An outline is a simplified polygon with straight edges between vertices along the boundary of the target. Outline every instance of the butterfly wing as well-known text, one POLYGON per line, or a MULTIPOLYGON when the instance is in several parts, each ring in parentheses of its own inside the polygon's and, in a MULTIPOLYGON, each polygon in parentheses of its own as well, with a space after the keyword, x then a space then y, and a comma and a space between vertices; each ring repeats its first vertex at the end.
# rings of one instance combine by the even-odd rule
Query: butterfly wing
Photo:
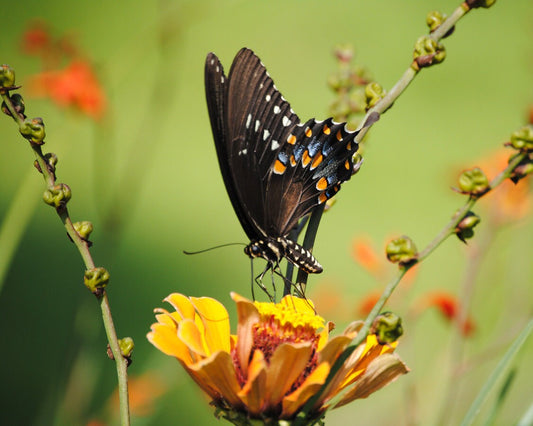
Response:
POLYGON ((214 54, 209 54, 206 61, 206 97, 220 166, 226 187, 234 208, 243 228, 252 241, 264 237, 285 237, 301 218, 317 205, 326 201, 338 191, 342 182, 350 178, 353 166, 352 155, 358 149, 354 139, 357 133, 347 131, 343 123, 335 123, 331 119, 321 122, 312 119, 303 124, 277 89, 261 61, 250 49, 242 49, 235 57, 228 78, 224 74, 222 66, 214 54))
POLYGON ((265 202, 267 198, 265 180, 269 175, 272 164, 291 130, 300 120, 280 94, 259 58, 250 49, 243 49, 236 55, 227 79, 225 78, 222 67, 214 54, 209 54, 206 63, 206 91, 208 107, 220 166, 227 190, 235 210, 243 228, 251 240, 267 236, 277 236, 280 232, 269 232, 266 225, 269 223, 270 209, 276 208, 276 204, 268 206, 265 202))

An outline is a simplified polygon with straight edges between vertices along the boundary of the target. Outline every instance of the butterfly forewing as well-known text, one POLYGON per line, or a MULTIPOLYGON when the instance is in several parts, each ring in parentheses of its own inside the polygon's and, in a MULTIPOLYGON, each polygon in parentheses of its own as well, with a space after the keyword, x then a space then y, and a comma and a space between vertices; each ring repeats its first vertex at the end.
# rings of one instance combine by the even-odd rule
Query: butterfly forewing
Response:
POLYGON ((272 269, 283 256, 308 272, 320 272, 322 268, 309 252, 285 238, 303 216, 310 212, 314 207, 330 198, 339 190, 340 184, 351 177, 353 166, 352 155, 358 149, 354 138, 357 133, 346 131, 344 123, 336 123, 331 119, 320 121, 312 119, 302 124, 275 86, 264 66, 250 49, 242 49, 235 57, 227 79, 217 57, 211 53, 206 59, 205 76, 207 103, 220 167, 230 199, 243 228, 251 241, 249 255, 265 257, 272 269))

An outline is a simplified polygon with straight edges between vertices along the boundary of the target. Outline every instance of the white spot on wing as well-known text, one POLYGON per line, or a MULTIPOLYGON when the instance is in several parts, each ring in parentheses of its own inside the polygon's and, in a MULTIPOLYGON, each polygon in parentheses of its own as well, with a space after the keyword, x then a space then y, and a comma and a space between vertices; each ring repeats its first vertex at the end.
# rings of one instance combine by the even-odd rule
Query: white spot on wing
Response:
POLYGON ((264 129, 263 140, 266 141, 270 134, 270 132, 266 129, 264 129))
POLYGON ((215 61, 213 57, 210 62, 211 65, 213 65, 215 61))
POLYGON ((241 155, 245 155, 247 154, 247 150, 246 148, 244 149, 239 151, 238 153, 239 157, 241 155))
POLYGON ((248 114, 246 124, 246 125, 247 130, 250 126, 251 122, 251 114, 248 114))
POLYGON ((268 93, 265 98, 266 102, 269 102, 271 99, 271 97, 268 93))
POLYGON ((221 83, 224 83, 224 76, 221 76, 221 83))
POLYGON ((261 83, 259 87, 259 89, 262 89, 263 87, 263 83, 261 83))
POLYGON ((274 114, 279 114, 281 110, 279 106, 277 105, 275 105, 273 109, 274 114))
POLYGON ((271 146, 271 150, 273 151, 277 149, 280 145, 277 140, 272 140, 271 146))
POLYGON ((287 127, 288 126, 291 124, 291 120, 286 116, 284 116, 282 120, 282 122, 283 126, 287 127))
POLYGON ((260 121, 258 120, 256 120, 255 125, 255 131, 257 132, 260 125, 260 121))
POLYGON ((220 72, 220 69, 218 65, 216 67, 216 71, 217 73, 220 72))

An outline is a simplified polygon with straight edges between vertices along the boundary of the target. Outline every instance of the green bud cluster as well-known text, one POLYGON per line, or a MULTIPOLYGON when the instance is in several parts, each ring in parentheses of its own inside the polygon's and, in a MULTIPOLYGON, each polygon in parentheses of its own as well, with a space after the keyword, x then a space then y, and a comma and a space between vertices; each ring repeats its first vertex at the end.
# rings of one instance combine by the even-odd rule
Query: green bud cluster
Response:
POLYGON ((416 262, 417 260, 418 252, 416 247, 414 243, 410 238, 406 236, 402 236, 389 242, 386 247, 386 255, 388 260, 393 263, 399 263, 400 265, 404 265, 416 262))
POLYGON ((94 294, 98 296, 102 293, 104 288, 106 287, 108 283, 110 278, 110 274, 105 268, 101 267, 97 267, 85 271, 84 278, 84 283, 87 288, 94 294))
POLYGON ((533 125, 526 125, 515 131, 511 135, 509 145, 518 150, 523 151, 529 151, 529 152, 533 151, 533 125))
POLYGON ((465 0, 465 4, 471 9, 476 8, 488 8, 492 6, 493 6, 496 1, 497 0, 465 0))
POLYGON ((459 187, 459 191, 464 194, 470 194, 471 196, 478 197, 484 194, 490 190, 490 186, 489 181, 485 174, 480 168, 476 167, 465 171, 460 175, 458 183, 459 187))
MULTIPOLYGON (((510 178, 515 184, 521 179, 528 175, 533 173, 533 152, 529 152, 528 155, 523 158, 520 162, 514 169, 511 174, 510 178)), ((516 156, 522 154, 516 154, 509 159, 510 163, 516 156)))
POLYGON ((45 132, 45 127, 42 118, 38 117, 36 118, 26 118, 22 123, 19 128, 20 133, 33 144, 40 145, 44 144, 45 132))
POLYGON ((132 338, 130 337, 126 337, 124 338, 118 340, 118 341, 121 352, 123 356, 128 358, 131 357, 134 347, 134 342, 132 338))
MULTIPOLYGON (((23 98, 20 94, 14 94, 10 96, 11 103, 12 103, 16 113, 23 115, 25 111, 25 104, 23 98)), ((11 117, 12 115, 11 111, 9 109, 4 101, 1 106, 2 112, 11 117)))
POLYGON ((80 221, 82 222, 77 222, 73 223, 73 226, 75 230, 80 236, 83 239, 87 241, 94 228, 92 223, 88 221, 80 221))
POLYGON ((425 34, 417 40, 415 44, 413 55, 416 70, 440 63, 445 59, 446 55, 445 47, 440 43, 434 40, 425 34))
POLYGON ((377 316, 372 324, 371 331, 377 338, 380 344, 389 344, 398 340, 403 334, 402 319, 397 315, 391 312, 384 312, 377 316))
POLYGON ((71 197, 71 190, 68 185, 61 183, 45 190, 43 195, 43 199, 45 203, 56 208, 56 209, 60 208, 65 207, 67 203, 71 197))
POLYGON ((368 109, 373 107, 385 96, 386 92, 380 84, 376 82, 371 82, 365 86, 365 97, 367 108, 368 109))
POLYGON ((479 224, 481 220, 479 216, 470 211, 469 211, 464 218, 460 221, 455 230, 456 235, 462 242, 466 242, 466 239, 471 239, 474 235, 474 227, 479 224))
POLYGON ((8 65, 3 63, 0 67, 0 87, 8 89, 13 87, 15 84, 15 73, 13 69, 8 65))
MULTIPOLYGON (((429 28, 431 34, 438 29, 447 18, 447 15, 442 13, 438 11, 430 11, 426 17, 426 23, 429 28)), ((454 31, 456 27, 453 27, 442 37, 445 38, 451 35, 454 31)))

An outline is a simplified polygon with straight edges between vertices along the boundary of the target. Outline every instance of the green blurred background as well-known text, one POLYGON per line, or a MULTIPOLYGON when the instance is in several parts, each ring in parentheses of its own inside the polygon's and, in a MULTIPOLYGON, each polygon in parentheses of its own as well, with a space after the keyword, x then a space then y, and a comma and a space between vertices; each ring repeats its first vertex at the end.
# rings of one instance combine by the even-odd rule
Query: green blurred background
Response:
MULTIPOLYGON (((19 40, 33 18, 43 18, 58 36, 69 35, 95 66, 110 103, 104 120, 99 123, 43 99, 32 99, 23 86, 28 116, 43 116, 47 129, 46 149, 59 155, 58 180, 70 184, 74 194, 69 207, 73 220, 91 220, 95 225, 93 254, 96 262, 111 271, 109 293, 118 335, 132 337, 136 344, 130 376, 149 378, 156 389, 166 390, 142 413, 133 417, 133 425, 217 424, 208 403, 176 361, 155 350, 144 337, 154 319, 152 311, 171 292, 218 298, 233 311, 230 290, 250 297, 250 264, 239 245, 187 258, 182 251, 247 240, 229 203, 219 171, 204 99, 203 70, 206 53, 214 50, 228 70, 235 53, 243 46, 252 48, 267 66, 278 87, 301 118, 325 118, 334 95, 327 87, 327 77, 337 66, 331 50, 340 42, 354 45, 357 63, 365 65, 385 88, 391 88, 410 63, 414 41, 426 31, 425 16, 433 8, 449 14, 459 2, 449 0, 413 1, 238 1, 81 2, 31 1, 4 3, 0 45, 0 60, 15 68, 19 84, 41 71, 38 59, 22 53, 19 40)), ((507 141, 511 132, 527 122, 527 111, 533 103, 533 6, 530 0, 500 1, 490 10, 476 10, 461 21, 453 36, 444 41, 448 56, 443 64, 423 72, 372 130, 361 173, 343 187, 334 209, 323 218, 314 251, 326 272, 309 280, 309 294, 320 307, 321 298, 340 297, 337 308, 323 313, 341 329, 357 316, 360 299, 384 286, 354 261, 350 254, 353 239, 366 234, 380 250, 391 235, 408 234, 422 249, 440 230, 465 198, 451 191, 459 171, 475 165, 507 141)), ((83 263, 54 212, 40 201, 44 183, 32 167, 33 155, 10 119, 0 119, 3 153, 0 157, 0 217, 5 218, 19 193, 20 241, 12 236, 13 250, 0 299, 0 423, 7 425, 55 425, 86 424, 91 420, 115 422, 109 400, 116 386, 115 367, 105 356, 106 341, 98 305, 82 284, 83 263)), ((532 314, 532 214, 496 230, 483 221, 486 204, 475 208, 483 220, 469 246, 451 238, 419 268, 415 283, 403 289, 391 307, 404 318, 405 335, 398 351, 412 372, 370 398, 330 412, 327 424, 438 424, 450 381, 457 401, 444 410, 448 424, 457 424, 508 345, 532 314), (451 358, 461 339, 435 310, 412 314, 421 295, 440 288, 459 295, 464 281, 475 283, 471 313, 477 329, 465 342, 465 371, 452 375, 451 358), (467 277, 472 265, 472 249, 481 251, 475 277, 467 277)), ((529 339, 516 361, 517 374, 496 424, 513 424, 532 403, 533 339, 529 339)))

